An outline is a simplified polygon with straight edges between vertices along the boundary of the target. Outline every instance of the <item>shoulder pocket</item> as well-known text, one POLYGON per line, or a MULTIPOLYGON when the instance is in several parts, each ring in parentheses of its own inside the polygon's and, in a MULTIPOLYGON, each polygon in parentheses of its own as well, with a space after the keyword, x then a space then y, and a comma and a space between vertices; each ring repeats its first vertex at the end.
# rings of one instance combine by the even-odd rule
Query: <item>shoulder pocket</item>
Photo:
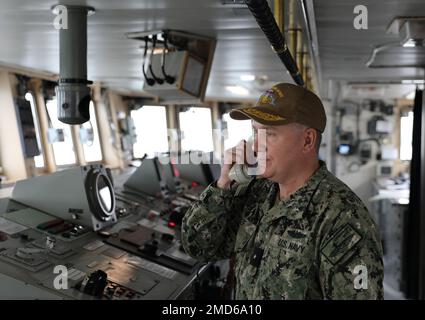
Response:
POLYGON ((344 255, 351 251, 362 239, 361 235, 349 224, 347 224, 334 235, 327 241, 321 249, 321 252, 324 257, 334 265, 338 263, 342 259, 344 255))

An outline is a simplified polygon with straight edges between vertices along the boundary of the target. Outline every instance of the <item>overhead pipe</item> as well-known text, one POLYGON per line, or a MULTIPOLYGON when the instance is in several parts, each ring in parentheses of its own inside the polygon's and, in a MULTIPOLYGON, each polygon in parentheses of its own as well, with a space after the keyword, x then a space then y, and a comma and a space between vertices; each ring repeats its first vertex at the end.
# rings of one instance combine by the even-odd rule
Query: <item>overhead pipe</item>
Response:
POLYGON ((296 64, 287 46, 285 39, 280 30, 266 0, 245 0, 245 2, 262 30, 270 42, 272 48, 277 54, 291 75, 291 76, 297 85, 304 86, 305 84, 296 64))
POLYGON ((303 67, 303 57, 304 53, 303 46, 303 42, 302 33, 300 29, 297 38, 297 43, 296 56, 296 60, 295 58, 298 67, 301 71, 301 75, 303 79, 305 78, 302 73, 303 67))
POLYGON ((298 24, 297 23, 296 32, 296 42, 294 54, 294 58, 297 65, 300 70, 300 61, 302 53, 303 38, 302 31, 302 30, 298 24))
POLYGON ((297 38, 297 31, 295 17, 295 0, 289 0, 288 9, 288 31, 287 29, 288 37, 288 45, 290 53, 292 54, 296 64, 298 65, 296 60, 297 38))
POLYGON ((311 75, 312 71, 311 67, 308 67, 307 71, 306 82, 306 87, 307 89, 312 91, 312 77, 311 75))
POLYGON ((301 73, 304 80, 306 76, 307 67, 308 53, 307 48, 304 44, 303 46, 302 55, 302 66, 301 73))
MULTIPOLYGON (((301 10, 302 14, 301 17, 304 23, 305 27, 304 31, 305 41, 308 46, 308 50, 303 50, 311 53, 310 59, 312 68, 312 71, 314 67, 314 74, 312 73, 319 82, 321 78, 321 68, 318 49, 317 37, 317 32, 315 24, 314 9, 313 0, 300 0, 301 10), (312 36, 316 35, 315 37, 312 36)), ((318 82, 316 82, 318 92, 320 87, 318 82)), ((305 79, 305 77, 302 78, 305 79)))
POLYGON ((284 0, 274 0, 274 16, 281 33, 284 33, 284 0))
POLYGON ((285 29, 285 1, 283 0, 274 0, 274 16, 279 29, 283 35, 288 34, 288 45, 289 51, 292 55, 296 64, 301 72, 301 68, 299 68, 299 64, 297 60, 298 46, 298 32, 302 31, 295 26, 295 17, 294 19, 295 11, 294 9, 295 5, 295 0, 290 0, 286 3, 288 3, 288 25, 285 29))
POLYGON ((305 79, 305 87, 308 87, 309 85, 308 79, 310 68, 310 58, 307 50, 306 49, 304 56, 303 69, 303 79, 305 79))

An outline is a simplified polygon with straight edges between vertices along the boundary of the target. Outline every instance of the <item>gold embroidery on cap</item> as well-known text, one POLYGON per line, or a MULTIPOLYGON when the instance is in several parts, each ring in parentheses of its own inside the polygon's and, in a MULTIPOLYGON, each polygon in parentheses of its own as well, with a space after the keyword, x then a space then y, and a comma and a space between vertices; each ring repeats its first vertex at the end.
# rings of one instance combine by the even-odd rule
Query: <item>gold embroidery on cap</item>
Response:
POLYGON ((277 92, 280 98, 282 98, 284 95, 282 91, 277 87, 273 87, 272 89, 276 92, 277 92))
POLYGON ((263 112, 263 111, 253 108, 249 108, 244 110, 244 111, 250 115, 255 116, 263 120, 272 121, 284 120, 286 119, 278 115, 275 115, 263 112))

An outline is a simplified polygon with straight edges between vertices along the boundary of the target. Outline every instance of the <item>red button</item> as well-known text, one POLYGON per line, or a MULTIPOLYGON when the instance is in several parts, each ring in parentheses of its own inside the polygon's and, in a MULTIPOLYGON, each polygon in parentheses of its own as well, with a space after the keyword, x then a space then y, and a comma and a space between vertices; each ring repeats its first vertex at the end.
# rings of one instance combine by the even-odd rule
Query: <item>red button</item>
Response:
POLYGON ((176 226, 176 223, 172 221, 169 221, 168 223, 168 227, 173 228, 176 226))

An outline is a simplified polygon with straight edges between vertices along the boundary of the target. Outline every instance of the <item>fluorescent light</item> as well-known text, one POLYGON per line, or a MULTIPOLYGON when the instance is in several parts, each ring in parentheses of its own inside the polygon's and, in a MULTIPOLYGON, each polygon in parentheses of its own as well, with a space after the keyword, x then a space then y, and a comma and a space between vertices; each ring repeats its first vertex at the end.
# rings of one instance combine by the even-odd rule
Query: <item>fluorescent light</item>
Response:
POLYGON ((246 75, 241 75, 240 78, 242 81, 253 81, 255 80, 255 76, 251 74, 244 74, 246 75))
POLYGON ((227 90, 233 93, 233 94, 242 95, 247 95, 249 94, 249 90, 248 89, 244 87, 239 85, 234 85, 236 86, 226 86, 226 90, 227 90))
POLYGON ((245 1, 243 0, 222 0, 222 4, 225 5, 245 5, 245 1))
POLYGON ((424 84, 425 82, 425 80, 417 79, 415 80, 402 80, 402 84, 424 84))

